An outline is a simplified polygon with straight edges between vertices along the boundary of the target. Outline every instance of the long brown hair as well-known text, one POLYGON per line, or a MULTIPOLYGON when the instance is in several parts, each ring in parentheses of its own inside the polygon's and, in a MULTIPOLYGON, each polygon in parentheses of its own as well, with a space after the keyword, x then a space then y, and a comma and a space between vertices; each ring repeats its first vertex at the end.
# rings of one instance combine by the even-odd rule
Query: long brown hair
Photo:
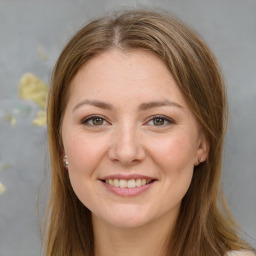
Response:
POLYGON ((227 120, 227 107, 225 89, 221 73, 218 64, 214 55, 204 42, 191 30, 171 16, 157 12, 136 10, 128 10, 95 20, 83 28, 71 39, 62 52, 54 68, 48 100, 47 115, 48 134, 51 162, 51 182, 50 199, 45 220, 45 239, 46 255, 50 256, 57 255, 83 255, 92 256, 94 252, 93 232, 90 211, 79 200, 72 189, 67 172, 63 165, 63 148, 61 134, 62 121, 70 91, 70 84, 74 76, 82 65, 90 59, 97 55, 115 48, 125 51, 140 50, 150 51, 160 58, 167 66, 203 130, 210 147, 209 155, 206 161, 195 168, 193 177, 190 187, 182 201, 180 212, 174 231, 167 246, 168 255, 196 256, 200 255, 217 256, 223 256, 227 251, 246 249, 250 247, 237 236, 237 227, 231 216, 225 203, 222 199, 220 184, 222 161, 223 143, 227 120))

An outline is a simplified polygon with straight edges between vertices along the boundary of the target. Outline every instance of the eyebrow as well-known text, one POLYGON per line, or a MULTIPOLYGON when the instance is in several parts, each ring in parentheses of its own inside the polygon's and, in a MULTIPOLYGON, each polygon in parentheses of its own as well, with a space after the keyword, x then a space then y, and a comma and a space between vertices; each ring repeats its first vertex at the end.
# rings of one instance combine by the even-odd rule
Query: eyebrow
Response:
POLYGON ((99 108, 110 110, 113 108, 112 105, 109 104, 101 101, 95 100, 91 100, 85 99, 87 100, 84 100, 80 102, 74 107, 73 112, 78 108, 83 105, 88 105, 95 106, 99 108))
POLYGON ((145 111, 152 108, 156 107, 167 106, 171 106, 183 109, 183 107, 179 104, 175 102, 167 100, 163 100, 165 101, 155 101, 146 103, 142 103, 139 107, 140 112, 141 111, 145 111))
MULTIPOLYGON (((145 111, 152 108, 164 106, 171 106, 183 109, 183 107, 179 104, 175 102, 167 100, 163 100, 165 101, 154 101, 146 103, 142 103, 138 108, 139 111, 145 111)), ((110 110, 114 108, 113 107, 112 105, 101 101, 95 100, 89 100, 87 99, 80 102, 74 107, 73 112, 78 108, 82 106, 83 105, 89 105, 104 109, 110 110)))

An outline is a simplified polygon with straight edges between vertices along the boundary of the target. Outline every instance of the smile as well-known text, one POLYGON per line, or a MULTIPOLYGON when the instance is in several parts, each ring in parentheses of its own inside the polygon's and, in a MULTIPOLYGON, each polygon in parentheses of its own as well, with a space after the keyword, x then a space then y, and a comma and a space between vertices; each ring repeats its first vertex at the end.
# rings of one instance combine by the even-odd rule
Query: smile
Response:
POLYGON ((126 188, 132 188, 144 186, 147 184, 151 183, 153 181, 150 179, 131 179, 127 180, 123 179, 106 179, 105 182, 106 183, 110 185, 115 187, 126 188))
POLYGON ((107 190, 108 191, 122 197, 133 197, 141 194, 145 192, 150 189, 157 180, 151 177, 144 176, 140 175, 110 175, 110 176, 100 179, 102 183, 107 190))

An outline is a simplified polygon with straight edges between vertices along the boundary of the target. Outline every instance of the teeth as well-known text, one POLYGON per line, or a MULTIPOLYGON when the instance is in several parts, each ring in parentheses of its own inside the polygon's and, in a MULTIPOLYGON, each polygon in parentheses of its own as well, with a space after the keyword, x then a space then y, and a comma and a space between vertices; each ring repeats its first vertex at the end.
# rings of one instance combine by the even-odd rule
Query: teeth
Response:
POLYGON ((114 179, 113 186, 115 187, 119 187, 119 180, 118 179, 114 179))
POLYGON ((120 179, 122 180, 119 181, 119 185, 122 189, 123 188, 127 187, 127 180, 120 179))
POLYGON ((105 180, 105 182, 110 185, 115 187, 126 188, 131 188, 140 187, 150 183, 153 180, 147 179, 134 179, 128 180, 120 179, 109 179, 105 180))
POLYGON ((136 182, 136 187, 140 187, 142 184, 141 179, 137 179, 136 182))
POLYGON ((130 180, 128 182, 128 188, 134 188, 136 184, 134 179, 130 180))

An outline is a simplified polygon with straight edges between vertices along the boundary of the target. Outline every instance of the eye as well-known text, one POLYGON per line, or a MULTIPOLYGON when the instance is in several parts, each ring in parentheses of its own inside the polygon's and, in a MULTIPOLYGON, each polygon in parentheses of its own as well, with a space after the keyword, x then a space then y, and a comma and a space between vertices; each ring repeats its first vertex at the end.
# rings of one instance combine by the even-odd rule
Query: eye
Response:
POLYGON ((107 122, 103 117, 99 116, 90 116, 86 118, 81 121, 81 123, 89 126, 99 126, 106 125, 107 123, 107 122))
POLYGON ((173 120, 164 116, 155 116, 151 118, 148 122, 149 125, 154 126, 165 126, 171 124, 175 123, 174 122, 173 120))

